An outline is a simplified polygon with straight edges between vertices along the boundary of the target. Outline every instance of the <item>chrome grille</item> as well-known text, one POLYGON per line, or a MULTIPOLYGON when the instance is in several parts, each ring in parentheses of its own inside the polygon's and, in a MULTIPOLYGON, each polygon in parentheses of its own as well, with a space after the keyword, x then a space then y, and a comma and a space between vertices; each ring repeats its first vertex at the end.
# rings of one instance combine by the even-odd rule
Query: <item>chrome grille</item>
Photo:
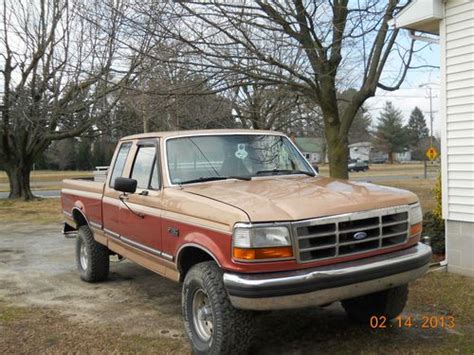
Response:
POLYGON ((292 223, 293 233, 295 237, 295 244, 297 260, 302 263, 337 257, 345 256, 394 246, 403 243, 407 240, 409 232, 409 221, 408 206, 390 208, 342 215, 321 218, 292 223), (365 236, 360 234, 356 236, 359 232, 364 232, 365 236), (359 240, 355 237, 364 237, 359 240))

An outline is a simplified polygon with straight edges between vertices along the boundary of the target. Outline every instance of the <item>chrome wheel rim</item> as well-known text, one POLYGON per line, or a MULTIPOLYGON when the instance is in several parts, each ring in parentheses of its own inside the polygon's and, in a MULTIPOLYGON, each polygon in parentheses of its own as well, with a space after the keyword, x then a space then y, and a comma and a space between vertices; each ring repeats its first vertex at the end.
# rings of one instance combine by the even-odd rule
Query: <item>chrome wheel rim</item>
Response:
POLYGON ((193 312, 193 319, 194 327, 198 336, 202 340, 206 342, 210 340, 212 336, 213 330, 213 313, 212 308, 209 301, 208 295, 201 288, 194 293, 193 300, 192 308, 193 312))
POLYGON ((81 267, 83 270, 87 270, 88 266, 88 252, 87 247, 85 243, 81 243, 80 252, 80 261, 81 267))

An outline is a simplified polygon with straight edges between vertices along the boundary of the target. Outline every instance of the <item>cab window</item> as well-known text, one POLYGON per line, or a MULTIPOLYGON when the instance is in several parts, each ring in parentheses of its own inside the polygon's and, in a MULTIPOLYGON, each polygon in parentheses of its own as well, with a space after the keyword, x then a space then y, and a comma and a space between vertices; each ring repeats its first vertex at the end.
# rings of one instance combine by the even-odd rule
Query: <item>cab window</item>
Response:
POLYGON ((143 146, 139 146, 136 155, 131 174, 130 178, 137 180, 137 188, 142 189, 159 189, 159 184, 158 171, 156 167, 156 162, 155 158, 156 154, 156 147, 153 145, 145 145, 143 146))

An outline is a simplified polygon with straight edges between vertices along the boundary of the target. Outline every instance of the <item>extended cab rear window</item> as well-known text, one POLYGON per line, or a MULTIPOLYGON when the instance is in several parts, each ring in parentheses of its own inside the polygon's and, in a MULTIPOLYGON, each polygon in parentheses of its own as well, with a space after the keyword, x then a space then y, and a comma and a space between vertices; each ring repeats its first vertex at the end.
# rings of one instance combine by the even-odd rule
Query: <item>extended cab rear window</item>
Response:
POLYGON ((127 158, 129 152, 132 144, 130 143, 123 143, 120 147, 117 157, 115 161, 110 182, 110 187, 114 187, 115 178, 117 177, 121 177, 123 173, 123 171, 127 158))

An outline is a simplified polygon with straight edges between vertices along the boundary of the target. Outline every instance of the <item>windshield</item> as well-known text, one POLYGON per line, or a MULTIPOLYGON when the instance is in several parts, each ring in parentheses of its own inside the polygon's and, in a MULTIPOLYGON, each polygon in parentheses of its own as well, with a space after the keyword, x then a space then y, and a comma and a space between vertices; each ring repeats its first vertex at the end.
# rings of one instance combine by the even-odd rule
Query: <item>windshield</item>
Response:
POLYGON ((257 176, 292 174, 300 173, 314 176, 313 171, 308 163, 286 137, 277 135, 214 135, 210 136, 201 136, 174 138, 167 140, 167 154, 168 168, 172 185, 226 178, 239 178, 246 179, 257 176))

